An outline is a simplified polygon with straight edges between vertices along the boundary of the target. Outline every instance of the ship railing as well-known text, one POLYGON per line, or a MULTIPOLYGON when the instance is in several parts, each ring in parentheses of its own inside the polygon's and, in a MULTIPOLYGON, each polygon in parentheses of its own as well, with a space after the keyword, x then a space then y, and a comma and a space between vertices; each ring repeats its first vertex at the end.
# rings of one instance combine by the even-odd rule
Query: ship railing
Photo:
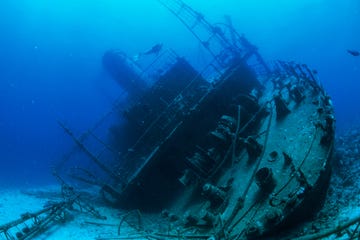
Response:
POLYGON ((277 60, 269 62, 269 66, 272 68, 272 74, 273 74, 284 77, 288 77, 292 76, 297 78, 298 79, 302 78, 303 79, 307 79, 312 81, 319 85, 321 85, 317 76, 317 71, 312 69, 307 65, 306 64, 302 64, 292 61, 284 61, 277 60))
POLYGON ((226 69, 222 67, 221 69, 216 63, 216 61, 214 58, 213 61, 209 63, 204 67, 202 69, 200 72, 200 74, 204 79, 210 83, 214 84, 215 83, 218 81, 225 71, 226 69))
POLYGON ((141 60, 137 61, 134 61, 134 63, 141 67, 142 71, 140 74, 140 78, 141 78, 147 81, 150 85, 156 81, 161 75, 169 70, 176 62, 179 57, 177 53, 172 49, 165 49, 154 58, 150 59, 150 61, 141 62, 141 60))
POLYGON ((238 58, 239 56, 246 61, 253 56, 255 56, 257 62, 263 65, 265 69, 270 72, 261 56, 257 51, 257 48, 252 44, 242 35, 237 32, 230 23, 228 24, 221 23, 217 24, 211 24, 205 19, 204 15, 196 11, 186 4, 181 0, 158 0, 165 8, 177 17, 180 21, 194 36, 209 53, 213 60, 209 60, 213 65, 217 65, 217 68, 224 68, 228 67, 228 63, 235 57, 238 58))
MULTIPOLYGON (((214 82, 218 81, 229 66, 229 62, 235 57, 239 57, 246 61, 249 66, 252 67, 257 76, 265 78, 271 74, 294 75, 294 71, 290 66, 279 61, 269 64, 264 61, 258 52, 256 47, 249 42, 243 35, 239 35, 233 28, 226 28, 229 32, 224 32, 223 28, 217 25, 213 25, 206 21, 202 14, 194 10, 180 0, 157 0, 178 18, 197 39, 206 50, 210 53, 212 57, 209 62, 204 68, 200 69, 199 76, 210 82, 214 82), (230 33, 231 38, 227 37, 230 33)), ((172 49, 167 49, 162 52, 147 64, 144 64, 140 61, 131 60, 134 65, 141 69, 140 77, 147 79, 156 79, 169 69, 178 60, 178 56, 172 49)), ((115 103, 111 111, 106 114, 96 125, 93 130, 97 128, 113 113, 119 111, 119 104, 115 103)), ((301 65, 301 69, 305 73, 302 73, 298 68, 295 72, 302 74, 306 73, 308 77, 315 80, 314 74, 305 65, 301 65)), ((86 136, 93 136, 90 134, 86 134, 80 138, 81 144, 86 136)), ((184 90, 190 87, 196 81, 196 77, 184 90)), ((100 152, 99 156, 104 156, 100 152)), ((174 98, 177 100, 182 98, 174 98)))
POLYGON ((236 45, 232 44, 229 39, 225 34, 224 30, 219 26, 212 25, 205 19, 204 15, 196 11, 182 1, 180 0, 157 0, 161 4, 179 19, 180 21, 208 52, 215 59, 217 64, 222 67, 226 66, 226 59, 223 57, 227 55, 231 55, 234 53, 238 54, 244 52, 245 49, 242 49, 236 45))
MULTIPOLYGON (((149 126, 139 138, 131 148, 132 149, 136 149, 136 147, 142 143, 142 142, 151 131, 151 129, 156 128, 163 129, 164 127, 163 123, 161 122, 161 118, 168 117, 169 114, 172 117, 176 116, 179 112, 184 110, 178 110, 177 111, 176 106, 181 105, 186 106, 189 110, 191 107, 187 102, 183 102, 185 101, 184 96, 187 96, 188 91, 191 91, 192 87, 196 86, 200 80, 204 79, 203 75, 208 69, 210 74, 210 72, 214 73, 214 72, 210 70, 217 69, 215 68, 209 64, 204 70, 204 71, 199 73, 180 91, 172 101, 168 103, 165 109, 161 111, 149 126)), ((198 97, 200 102, 208 92, 208 88, 203 91, 203 96, 198 97)), ((218 74, 220 74, 219 71, 218 74)))

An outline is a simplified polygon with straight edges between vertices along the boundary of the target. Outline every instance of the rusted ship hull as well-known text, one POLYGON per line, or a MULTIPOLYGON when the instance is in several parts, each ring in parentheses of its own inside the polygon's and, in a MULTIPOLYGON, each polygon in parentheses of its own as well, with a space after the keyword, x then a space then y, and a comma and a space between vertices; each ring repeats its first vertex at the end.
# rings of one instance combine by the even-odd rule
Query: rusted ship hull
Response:
MULTIPOLYGON (((218 239, 252 239, 275 234, 282 228, 290 226, 311 215, 320 206, 326 190, 330 175, 334 133, 334 119, 331 101, 305 66, 282 62, 278 63, 274 72, 266 77, 258 77, 250 66, 243 61, 235 61, 220 77, 216 83, 208 84, 183 58, 163 76, 171 87, 171 76, 177 76, 185 72, 192 73, 183 75, 191 78, 183 89, 179 90, 179 95, 175 94, 169 104, 165 106, 152 118, 139 113, 139 107, 159 97, 161 93, 146 95, 133 107, 126 112, 126 116, 134 116, 128 119, 138 119, 141 125, 129 124, 126 129, 143 127, 138 138, 126 154, 123 169, 130 169, 120 188, 116 189, 116 200, 120 207, 152 212, 163 212, 164 221, 183 229, 196 228, 203 235, 214 236, 218 239), (156 119, 147 123, 145 119, 156 119)), ((152 114, 156 112, 156 108, 145 110, 152 114)), ((160 89, 156 83, 153 89, 160 89)))
POLYGON ((100 186, 105 200, 121 208, 142 210, 142 217, 151 216, 153 227, 151 234, 167 238, 216 239, 257 239, 275 234, 283 228, 290 226, 311 215, 320 207, 328 185, 331 169, 335 121, 331 100, 317 80, 316 73, 304 65, 279 61, 266 64, 254 45, 227 24, 227 31, 206 21, 203 16, 179 0, 159 0, 170 12, 174 13, 206 49, 211 59, 203 69, 194 68, 186 59, 169 50, 165 50, 159 55, 143 70, 139 71, 139 62, 135 62, 124 53, 117 51, 109 51, 104 56, 103 63, 105 68, 128 93, 131 104, 117 113, 123 117, 122 121, 110 128, 112 145, 118 158, 116 164, 110 168, 90 152, 81 141, 76 141, 98 166, 109 175, 111 181, 93 183, 100 186), (157 75, 150 86, 146 77, 151 71, 157 75), (203 27, 203 31, 198 35, 194 30, 203 27), (153 68, 159 63, 163 63, 160 69, 153 68))

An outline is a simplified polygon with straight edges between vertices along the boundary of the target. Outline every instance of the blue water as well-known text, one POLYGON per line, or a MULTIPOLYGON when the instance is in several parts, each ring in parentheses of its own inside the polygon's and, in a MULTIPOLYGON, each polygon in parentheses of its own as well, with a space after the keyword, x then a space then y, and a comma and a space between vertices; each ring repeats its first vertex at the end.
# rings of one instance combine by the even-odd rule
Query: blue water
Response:
MULTIPOLYGON (((105 51, 112 48, 122 49, 130 55, 134 55, 160 42, 195 62, 200 58, 199 46, 178 20, 155 0, 109 0, 105 1, 65 0, 1 0, 0 8, 0 186, 30 186, 55 182, 50 170, 73 145, 72 141, 57 124, 57 119, 65 122, 78 136, 97 121, 101 115, 110 110, 111 104, 122 90, 102 69, 101 58, 105 51)), ((211 23, 222 21, 224 14, 230 15, 236 29, 256 45, 266 60, 292 60, 307 64, 318 71, 320 79, 332 98, 336 109, 337 131, 341 132, 360 121, 360 57, 353 57, 347 53, 346 49, 360 50, 360 2, 356 0, 303 0, 299 1, 277 0, 214 0, 208 1, 189 0, 185 2, 204 14, 211 23)))

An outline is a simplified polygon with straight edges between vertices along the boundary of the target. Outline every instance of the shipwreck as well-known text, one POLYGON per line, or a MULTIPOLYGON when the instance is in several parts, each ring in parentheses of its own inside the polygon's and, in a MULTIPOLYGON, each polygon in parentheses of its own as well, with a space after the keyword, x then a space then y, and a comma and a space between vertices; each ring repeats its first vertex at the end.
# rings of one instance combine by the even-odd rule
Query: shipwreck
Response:
POLYGON ((289 227, 310 216, 319 208, 325 195, 331 172, 331 161, 333 149, 335 120, 331 100, 317 79, 316 71, 311 70, 307 65, 282 61, 265 61, 253 44, 235 30, 229 18, 226 23, 219 25, 209 23, 203 15, 179 0, 158 1, 178 18, 207 52, 209 62, 200 69, 171 49, 161 49, 145 61, 134 59, 121 50, 109 50, 104 55, 102 65, 126 92, 129 104, 125 107, 115 107, 105 118, 110 115, 120 116, 122 120, 109 125, 109 137, 103 141, 92 132, 103 123, 103 119, 84 136, 78 137, 65 124, 60 124, 103 174, 99 176, 93 171, 80 166, 70 171, 69 175, 84 182, 99 186, 103 200, 115 207, 137 211, 145 219, 148 215, 156 225, 148 236, 161 236, 166 239, 177 238, 181 235, 182 239, 256 239, 277 234, 282 229, 289 227), (101 154, 95 152, 86 142, 85 138, 92 138, 102 149, 101 154), (107 161, 105 151, 116 156, 115 161, 107 161), (165 231, 159 225, 167 226, 165 231))

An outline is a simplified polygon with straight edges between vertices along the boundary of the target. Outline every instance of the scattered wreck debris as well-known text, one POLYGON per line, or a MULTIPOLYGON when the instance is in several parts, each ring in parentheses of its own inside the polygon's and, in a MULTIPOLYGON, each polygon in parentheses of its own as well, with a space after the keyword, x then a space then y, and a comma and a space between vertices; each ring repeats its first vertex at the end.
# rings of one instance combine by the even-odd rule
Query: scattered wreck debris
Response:
POLYGON ((329 183, 334 141, 335 120, 331 100, 317 80, 316 72, 309 69, 307 65, 281 61, 266 63, 257 50, 244 36, 237 33, 231 24, 214 25, 208 22, 203 15, 179 0, 158 0, 161 4, 176 16, 195 37, 207 51, 209 62, 199 69, 172 50, 161 50, 146 67, 141 65, 141 59, 134 60, 121 51, 111 51, 104 53, 103 66, 128 93, 129 104, 120 110, 117 104, 111 112, 121 117, 121 121, 110 126, 110 141, 104 141, 94 133, 94 128, 78 138, 64 123, 59 124, 103 174, 97 174, 82 167, 77 167, 77 174, 69 173, 72 178, 100 187, 104 200, 119 208, 129 209, 130 213, 121 220, 119 227, 133 215, 138 220, 137 235, 116 237, 110 239, 123 239, 141 237, 151 239, 257 239, 270 237, 311 216, 321 207, 329 183), (150 220, 157 225, 146 231, 142 222, 150 220), (108 157, 112 152, 116 160, 110 163, 108 157), (86 145, 90 138, 93 146, 86 145))
POLYGON ((106 219, 106 217, 102 215, 91 205, 82 199, 80 194, 75 192, 74 188, 64 182, 60 177, 56 176, 61 181, 61 193, 62 201, 49 201, 43 209, 35 212, 27 212, 21 215, 19 219, 0 225, 0 238, 8 240, 12 240, 16 239, 20 240, 31 239, 45 232, 50 227, 59 223, 63 223, 69 220, 69 216, 73 211, 77 211, 88 214, 97 219, 106 219))

